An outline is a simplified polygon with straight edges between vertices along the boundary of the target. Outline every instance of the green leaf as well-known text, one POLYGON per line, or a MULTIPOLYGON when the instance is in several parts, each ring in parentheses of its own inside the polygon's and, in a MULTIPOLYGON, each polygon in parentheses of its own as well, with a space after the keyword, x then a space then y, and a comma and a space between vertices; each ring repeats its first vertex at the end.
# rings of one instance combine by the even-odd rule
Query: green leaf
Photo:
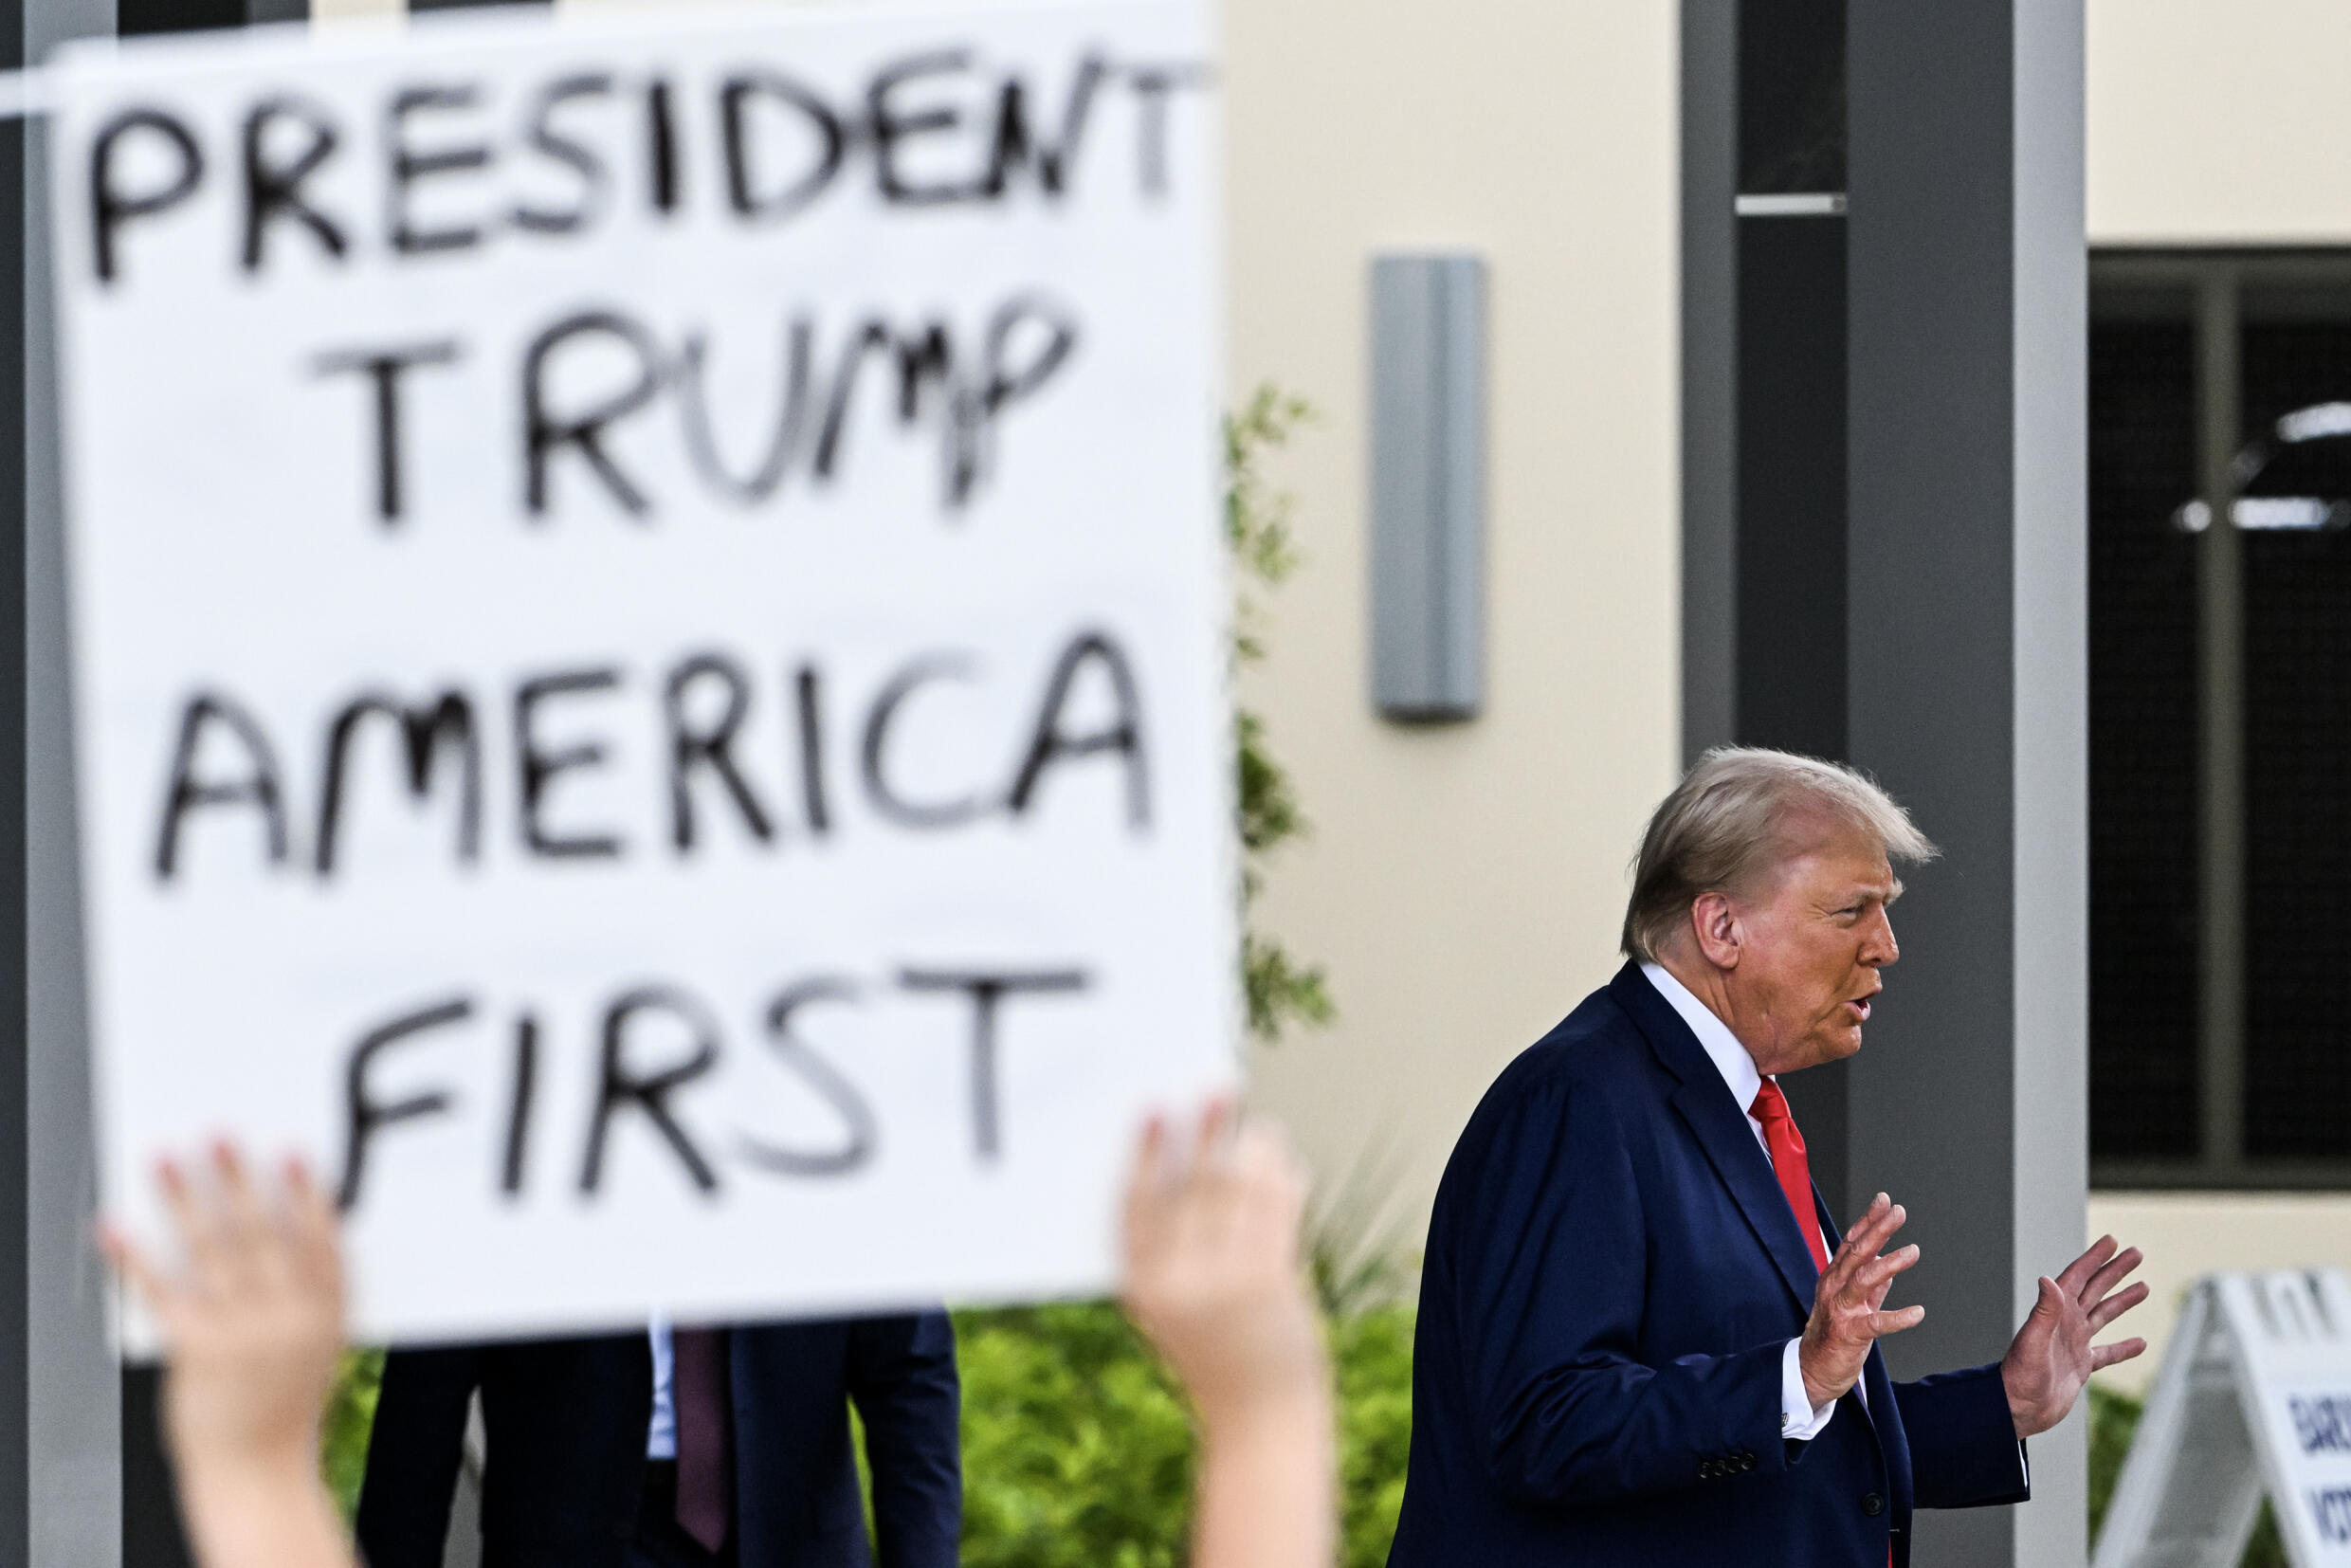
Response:
MULTIPOLYGON (((1237 830, 1244 850, 1242 889, 1245 933, 1241 957, 1248 1027, 1258 1041, 1272 1045, 1292 1025, 1321 1026, 1336 1014, 1321 967, 1294 958, 1277 938, 1247 925, 1248 916, 1265 884, 1267 862, 1275 849, 1309 830, 1293 785, 1268 746, 1263 716, 1242 706, 1235 720, 1237 830)), ((1236 668, 1259 663, 1266 655, 1259 593, 1285 581, 1302 564, 1289 526, 1295 498, 1268 486, 1262 461, 1313 417, 1307 402, 1266 383, 1225 421, 1226 526, 1238 583, 1230 653, 1236 668)))

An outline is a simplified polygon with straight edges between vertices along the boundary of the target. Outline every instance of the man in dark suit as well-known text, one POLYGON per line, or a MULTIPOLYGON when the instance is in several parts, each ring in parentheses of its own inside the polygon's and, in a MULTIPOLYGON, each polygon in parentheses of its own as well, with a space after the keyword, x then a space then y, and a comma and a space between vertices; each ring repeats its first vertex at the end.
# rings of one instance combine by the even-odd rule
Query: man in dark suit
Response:
POLYGON ((388 1355, 355 1533, 369 1568, 440 1568, 470 1397, 480 1387, 486 1440, 483 1505, 483 1568, 865 1568, 874 1560, 848 1430, 851 1400, 865 1426, 881 1568, 954 1568, 960 1536, 959 1398, 952 1328, 943 1311, 811 1322, 573 1340, 406 1349, 388 1355))
POLYGON ((386 1356, 355 1524, 356 1540, 369 1568, 441 1568, 471 1399, 480 1391, 487 1452, 482 1497, 482 1568, 622 1568, 634 1523, 651 1394, 651 1359, 645 1334, 397 1349, 386 1356))
POLYGON ((655 1325, 655 1396, 644 1493, 629 1559, 633 1568, 863 1568, 878 1558, 881 1568, 954 1568, 958 1559, 961 1516, 959 1395, 952 1326, 943 1311, 699 1331, 655 1325), (863 1425, 877 1541, 869 1543, 848 1420, 852 1401, 863 1425))
POLYGON ((1886 1310, 1886 1295, 1917 1249, 1886 1249, 1904 1213, 1881 1194, 1850 1235, 1841 1237, 1806 1168, 1805 1151, 1775 1075, 1852 1054, 1896 948, 1886 909, 1901 891, 1889 861, 1928 859, 1934 848, 1873 782, 1834 765, 1756 749, 1712 753, 1658 809, 1644 838, 1625 928, 1626 968, 1505 1070, 1476 1110, 1449 1164, 1433 1210, 1418 1318, 1411 1463, 1390 1568, 1593 1564, 1804 1564, 1811 1568, 1904 1568, 1913 1509, 2022 1502, 2031 1490, 2023 1440, 2064 1418, 2093 1369, 2141 1353, 2143 1340, 2092 1348, 2092 1336, 2146 1294, 2122 1283, 2141 1259, 2105 1239, 2050 1280, 2002 1361, 1903 1385, 1891 1382, 1874 1340, 1920 1322, 1923 1306, 1886 1310))

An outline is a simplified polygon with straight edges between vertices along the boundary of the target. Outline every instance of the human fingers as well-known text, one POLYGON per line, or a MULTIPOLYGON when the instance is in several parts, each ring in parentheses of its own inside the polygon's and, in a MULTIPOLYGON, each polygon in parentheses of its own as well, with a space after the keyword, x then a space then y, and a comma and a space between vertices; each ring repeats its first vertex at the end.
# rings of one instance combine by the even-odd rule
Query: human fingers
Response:
POLYGON ((1223 1163, 1229 1161, 1233 1153, 1238 1131, 1239 1116, 1235 1101, 1229 1095, 1217 1095, 1210 1099, 1204 1107, 1198 1127, 1194 1159, 1201 1164, 1223 1163))
POLYGON ((234 1283, 243 1286, 283 1272, 283 1249, 236 1148, 224 1139, 214 1141, 210 1153, 213 1225, 220 1267, 234 1283))
POLYGON ((1185 1211, 1185 1165, 1163 1118, 1156 1114, 1149 1119, 1139 1140, 1137 1156, 1126 1191, 1121 1239, 1123 1273, 1120 1287, 1131 1309, 1142 1306, 1166 1271, 1169 1258, 1179 1251, 1185 1211))
POLYGON ((1307 1189, 1303 1165, 1280 1127, 1261 1121, 1253 1122, 1243 1131, 1237 1158, 1247 1194, 1247 1218, 1253 1231, 1253 1242, 1294 1263, 1307 1189))
POLYGON ((1916 1326, 1926 1316, 1923 1304, 1914 1304, 1897 1310, 1872 1312, 1868 1318, 1868 1328, 1871 1338, 1880 1338, 1916 1326))
POLYGON ((100 1222, 97 1243, 117 1272, 151 1310, 160 1311, 170 1304, 173 1290, 172 1283, 127 1235, 111 1222, 100 1222))
POLYGON ((218 1295, 228 1285, 229 1274, 222 1242, 215 1200, 175 1159, 167 1157, 156 1160, 156 1180, 180 1244, 182 1258, 182 1288, 218 1295))
POLYGON ((1255 1152, 1262 1146, 1253 1119, 1245 1118, 1230 1096, 1212 1100, 1203 1117, 1189 1183, 1193 1193, 1187 1217, 1199 1243, 1212 1248, 1230 1247, 1247 1229, 1256 1195, 1253 1190, 1255 1152))
POLYGON ((2144 1353, 2148 1342, 2142 1338, 2135 1338, 2109 1344, 2094 1347, 2091 1354, 2093 1371, 2134 1358, 2144 1353))
POLYGON ((2119 1253, 2093 1273, 2087 1282, 2075 1295, 2080 1304, 2087 1305, 2105 1299, 2143 1262, 2143 1254, 2135 1247, 2119 1253))
POLYGON ((2056 1278, 2056 1282, 2066 1293, 2077 1299, 2082 1297, 2090 1279, 2115 1253, 2118 1244, 2112 1235, 2103 1236, 2064 1268, 2056 1278))
POLYGON ((1829 1284, 1831 1275, 1836 1276, 1838 1284, 1857 1266, 1873 1255, 1884 1238, 1876 1233, 1894 1207, 1886 1194, 1879 1193, 1863 1215, 1844 1235, 1823 1274, 1823 1285, 1829 1284))
POLYGON ((2143 1282, 2135 1284, 2098 1302, 2087 1313, 2088 1332, 2095 1334, 2124 1313, 2143 1302, 2150 1293, 2150 1287, 2143 1282))
POLYGON ((1830 1309, 1848 1294, 1855 1270, 1873 1254, 1870 1232, 1891 1206, 1889 1198, 1882 1192, 1842 1238, 1815 1285, 1814 1312, 1830 1309))
POLYGON ((1915 1266, 1921 1255, 1919 1248, 1914 1243, 1890 1253, 1882 1254, 1857 1272, 1853 1286, 1854 1292, 1877 1300, 1882 1300, 1882 1290, 1898 1274, 1915 1266))
POLYGON ((1847 1270, 1849 1278, 1870 1267, 1881 1257, 1882 1250, 1906 1221, 1906 1211, 1904 1206, 1888 1199, 1882 1210, 1873 1204, 1870 1217, 1854 1239, 1857 1244, 1848 1258, 1847 1270))
POLYGON ((286 1227, 295 1271, 311 1286, 333 1293, 338 1312, 343 1289, 337 1221, 333 1208, 300 1158, 289 1158, 282 1166, 282 1178, 286 1227))
POLYGON ((1157 1219, 1163 1209, 1166 1193, 1173 1183, 1165 1119, 1156 1112, 1147 1117, 1138 1137, 1122 1198, 1122 1233, 1132 1245, 1157 1219))

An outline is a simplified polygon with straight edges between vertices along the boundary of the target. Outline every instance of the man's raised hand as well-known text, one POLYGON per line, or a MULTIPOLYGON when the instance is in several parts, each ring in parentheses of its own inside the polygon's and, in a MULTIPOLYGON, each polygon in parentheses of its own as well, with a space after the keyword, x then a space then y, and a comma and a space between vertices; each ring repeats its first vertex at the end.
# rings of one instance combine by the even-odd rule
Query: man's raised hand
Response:
POLYGON ((1869 1351, 1879 1338, 1914 1326, 1923 1319, 1924 1307, 1917 1304, 1888 1312, 1883 1306, 1894 1276, 1918 1262, 1919 1248, 1909 1245, 1888 1254, 1882 1249, 1907 1218, 1904 1210, 1881 1192, 1859 1223, 1848 1233, 1818 1282, 1813 1308, 1804 1331, 1798 1356, 1807 1395, 1815 1408, 1830 1404, 1853 1386, 1860 1376, 1869 1351))
POLYGON ((2144 1339, 2135 1338, 2093 1347, 2092 1338, 2115 1319, 2146 1299, 2148 1287, 2143 1282, 2117 1289, 2143 1259, 2137 1248, 2118 1251, 2116 1238, 2104 1236, 2054 1279, 2040 1278, 2038 1299, 2001 1363, 2001 1374, 2017 1436, 2026 1438, 2054 1427, 2070 1411, 2092 1371, 2140 1356, 2147 1348, 2144 1339))

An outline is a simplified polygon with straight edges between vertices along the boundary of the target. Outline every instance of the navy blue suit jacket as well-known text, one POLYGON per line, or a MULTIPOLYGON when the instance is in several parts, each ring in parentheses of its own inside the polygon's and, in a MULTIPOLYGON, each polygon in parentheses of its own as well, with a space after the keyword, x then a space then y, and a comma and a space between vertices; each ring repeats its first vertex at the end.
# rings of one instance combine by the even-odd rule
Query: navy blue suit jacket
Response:
POLYGON ((920 1314, 738 1327, 731 1336, 738 1530, 741 1568, 865 1568, 872 1561, 847 1413, 853 1399, 865 1431, 882 1568, 954 1568, 958 1561, 962 1498, 959 1458, 959 1390, 951 1323, 943 1311, 920 1314))
MULTIPOLYGON (((1503 1072, 1474 1113, 1449 1163, 1433 1209, 1417 1328, 1411 1462, 1390 1568, 1698 1564, 1873 1568, 1907 1565, 1912 1509, 2023 1501, 2029 1490, 1996 1365, 1896 1385, 1874 1350, 1864 1372, 1867 1405, 1849 1392, 1826 1429, 1809 1444, 1781 1440, 1783 1347, 1808 1319, 1818 1272, 1753 1130, 1693 1033, 1632 964, 1503 1072)), ((1815 1192, 1819 1218, 1832 1249, 1838 1232, 1815 1192)))
MULTIPOLYGON (((643 1486, 652 1370, 643 1331, 592 1340, 400 1349, 388 1354, 356 1525, 370 1568, 440 1568, 471 1394, 480 1386, 490 1445, 483 1504, 484 1568, 623 1568, 643 1486)), ((956 1568, 960 1537, 959 1395, 952 1325, 943 1311, 879 1317, 746 1325, 729 1335, 738 1559, 741 1568, 866 1568, 873 1561, 850 1438, 847 1405, 854 1400, 866 1435, 882 1568, 956 1568)))

